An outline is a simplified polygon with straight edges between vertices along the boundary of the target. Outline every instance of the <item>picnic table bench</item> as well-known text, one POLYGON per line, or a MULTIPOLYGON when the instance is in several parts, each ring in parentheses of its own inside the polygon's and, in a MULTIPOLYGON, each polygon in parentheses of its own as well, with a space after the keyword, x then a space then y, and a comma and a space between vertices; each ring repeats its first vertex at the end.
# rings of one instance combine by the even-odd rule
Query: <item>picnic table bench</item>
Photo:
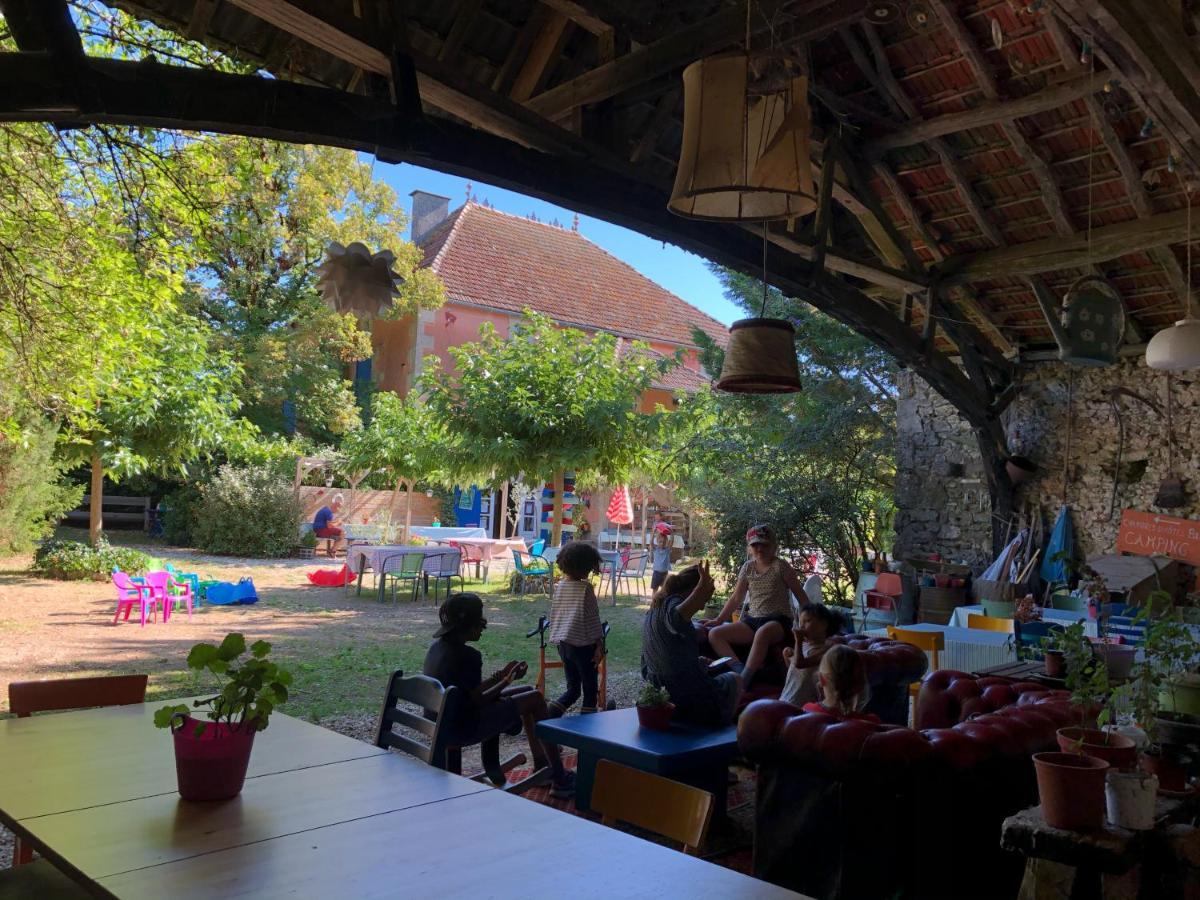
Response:
MULTIPOLYGON (((139 522, 144 531, 149 531, 151 502, 149 497, 130 497, 105 494, 102 498, 102 519, 107 522, 139 522)), ((79 507, 68 512, 66 518, 71 521, 82 521, 86 522, 90 520, 90 494, 85 494, 79 507)))

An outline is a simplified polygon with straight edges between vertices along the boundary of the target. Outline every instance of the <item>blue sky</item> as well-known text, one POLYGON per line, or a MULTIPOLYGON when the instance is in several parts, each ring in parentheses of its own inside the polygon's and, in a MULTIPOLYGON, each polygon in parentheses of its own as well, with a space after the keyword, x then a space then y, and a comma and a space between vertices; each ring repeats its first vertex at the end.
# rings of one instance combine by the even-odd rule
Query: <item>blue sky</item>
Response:
MULTIPOLYGON (((604 221, 580 215, 580 230, 583 235, 651 279, 725 324, 744 317, 745 313, 723 296, 721 284, 709 271, 704 260, 675 246, 650 239, 640 234, 604 221)), ((451 211, 461 205, 466 199, 467 180, 407 164, 391 165, 375 161, 375 176, 392 186, 409 206, 408 192, 418 189, 449 197, 451 211)), ((556 220, 569 227, 574 214, 571 210, 477 181, 471 181, 471 192, 480 202, 487 201, 499 211, 525 216, 534 213, 543 221, 556 220)))

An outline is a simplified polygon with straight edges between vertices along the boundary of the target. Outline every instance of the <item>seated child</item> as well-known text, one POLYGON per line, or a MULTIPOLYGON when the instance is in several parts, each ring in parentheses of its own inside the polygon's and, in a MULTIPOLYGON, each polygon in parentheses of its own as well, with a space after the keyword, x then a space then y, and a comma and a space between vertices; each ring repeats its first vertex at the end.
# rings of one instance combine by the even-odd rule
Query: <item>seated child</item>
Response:
POLYGON ((786 679, 780 699, 802 707, 806 704, 820 699, 821 695, 817 669, 829 645, 826 639, 835 626, 834 615, 828 607, 819 603, 809 603, 801 608, 796 627, 793 631, 795 648, 785 648, 783 652, 788 668, 786 679))
POLYGON ((644 680, 667 689, 679 720, 706 727, 721 727, 732 723, 741 691, 741 677, 732 671, 711 676, 699 655, 699 647, 692 618, 712 597, 714 585, 706 562, 668 575, 663 584, 654 594, 643 626, 642 673, 644 680))
POLYGON ((803 707, 803 711, 834 716, 840 720, 862 720, 876 725, 881 721, 875 714, 858 712, 859 708, 866 700, 868 686, 864 664, 858 652, 844 645, 833 645, 822 656, 819 668, 819 681, 823 696, 823 701, 806 703, 803 707))
POLYGON ((587 577, 600 571, 602 559, 595 546, 573 540, 563 547, 557 558, 557 565, 564 576, 556 585, 550 611, 548 640, 556 646, 566 678, 566 688, 563 694, 548 704, 552 716, 562 716, 583 696, 582 713, 595 713, 597 706, 599 665, 605 653, 603 630, 595 590, 587 577))
POLYGON ((465 746, 482 743, 484 769, 494 784, 504 786, 506 778, 499 768, 499 734, 517 735, 524 726, 536 768, 551 767, 553 780, 552 794, 557 797, 571 796, 574 786, 574 775, 564 769, 557 745, 536 739, 534 727, 536 721, 550 717, 543 696, 531 686, 510 687, 513 681, 526 675, 527 664, 513 660, 485 679, 482 675, 482 654, 467 643, 478 642, 487 626, 480 597, 473 593, 457 593, 449 597, 439 610, 441 626, 434 634, 436 639, 430 647, 424 661, 424 674, 436 679, 445 687, 454 686, 463 692, 467 698, 454 721, 441 723, 451 743, 465 746))

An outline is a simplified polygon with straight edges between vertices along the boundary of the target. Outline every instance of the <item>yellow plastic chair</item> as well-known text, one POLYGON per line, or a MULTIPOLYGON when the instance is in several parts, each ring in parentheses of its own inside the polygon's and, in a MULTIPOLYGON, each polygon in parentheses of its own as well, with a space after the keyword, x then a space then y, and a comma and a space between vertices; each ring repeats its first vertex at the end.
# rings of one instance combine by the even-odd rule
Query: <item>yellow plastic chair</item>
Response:
MULTIPOLYGON (((940 660, 939 655, 945 648, 945 632, 912 630, 892 626, 888 626, 888 634, 891 639, 911 644, 931 654, 932 672, 940 669, 940 660)), ((909 692, 911 704, 910 724, 915 726, 917 707, 917 703, 922 681, 910 683, 909 692)))
POLYGON ((697 855, 699 846, 703 843, 710 822, 714 798, 710 792, 607 760, 600 760, 597 764, 591 800, 591 807, 602 815, 602 824, 612 827, 619 821, 651 831, 681 843, 686 854, 697 855))
POLYGON ((1014 634, 1014 620, 1009 618, 1003 618, 970 613, 968 617, 968 628, 1014 634))

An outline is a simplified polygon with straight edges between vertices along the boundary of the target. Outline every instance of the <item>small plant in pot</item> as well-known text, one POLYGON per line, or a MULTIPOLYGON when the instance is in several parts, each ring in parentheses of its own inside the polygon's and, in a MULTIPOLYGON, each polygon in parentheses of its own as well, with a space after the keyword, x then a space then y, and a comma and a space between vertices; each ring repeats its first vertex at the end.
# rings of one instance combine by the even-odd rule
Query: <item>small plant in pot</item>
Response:
POLYGON ((316 548, 318 544, 318 539, 313 530, 308 530, 302 535, 296 549, 298 558, 303 559, 311 559, 314 557, 316 548))
POLYGON ((1128 737, 1104 728, 1113 720, 1112 691, 1107 665, 1104 659, 1095 655, 1091 644, 1084 632, 1083 622, 1076 622, 1066 628, 1063 634, 1063 646, 1067 668, 1066 685, 1071 692, 1072 703, 1080 712, 1080 725, 1060 728, 1057 733, 1058 745, 1063 752, 1088 755, 1105 760, 1115 769, 1128 770, 1134 768, 1137 762, 1136 743, 1128 737))
POLYGON ((639 723, 642 727, 654 730, 668 730, 670 726, 670 720, 675 708, 666 689, 647 682, 643 686, 636 700, 636 706, 639 723))
POLYGON ((154 719, 156 727, 171 729, 174 741, 179 792, 184 800, 223 800, 236 796, 242 789, 255 734, 267 728, 273 709, 287 700, 292 676, 268 659, 270 644, 260 640, 247 647, 244 635, 235 632, 227 635, 219 645, 201 643, 194 646, 186 659, 190 669, 212 673, 220 686, 215 696, 193 701, 191 708, 185 704, 167 705, 156 711, 154 719), (192 717, 192 711, 207 708, 203 718, 192 717), (248 648, 251 657, 238 662, 248 648))

